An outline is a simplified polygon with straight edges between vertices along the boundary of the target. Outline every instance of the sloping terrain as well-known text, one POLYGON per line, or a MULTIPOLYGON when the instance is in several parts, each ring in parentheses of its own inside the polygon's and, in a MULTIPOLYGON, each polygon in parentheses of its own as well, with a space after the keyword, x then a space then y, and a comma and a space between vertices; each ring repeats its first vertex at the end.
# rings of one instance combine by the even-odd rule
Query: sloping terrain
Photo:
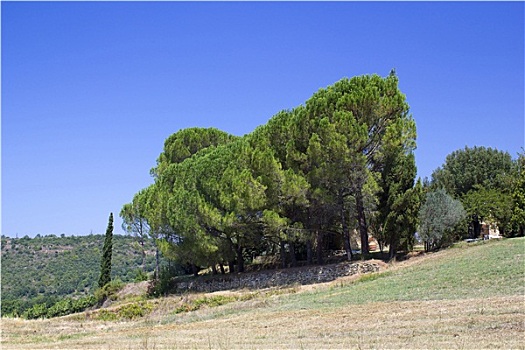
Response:
MULTIPOLYGON (((50 305, 64 297, 78 297, 92 292, 96 288, 100 270, 100 261, 104 235, 70 236, 59 237, 51 235, 47 236, 12 238, 2 236, 1 247, 1 264, 2 268, 1 281, 2 313, 8 313, 17 308, 22 310, 36 303, 49 303, 50 305)), ((141 268, 142 258, 142 251, 135 238, 129 236, 113 235, 113 263, 112 276, 126 282, 133 281, 141 268)), ((154 271, 154 249, 151 242, 147 241, 145 245, 147 252, 146 271, 154 271)))
POLYGON ((481 349, 485 348, 524 349, 525 319, 525 239, 520 238, 472 245, 464 245, 436 253, 428 254, 395 264, 382 272, 318 285, 277 290, 225 292, 202 295, 179 295, 156 299, 147 299, 136 296, 103 310, 88 312, 56 319, 31 321, 12 319, 2 319, 2 349, 40 349, 51 348, 74 349, 201 349, 205 348, 222 349, 240 348, 255 349, 292 348, 296 349, 355 348, 428 348, 432 349, 455 348, 481 349), (136 317, 125 318, 134 307, 136 317))

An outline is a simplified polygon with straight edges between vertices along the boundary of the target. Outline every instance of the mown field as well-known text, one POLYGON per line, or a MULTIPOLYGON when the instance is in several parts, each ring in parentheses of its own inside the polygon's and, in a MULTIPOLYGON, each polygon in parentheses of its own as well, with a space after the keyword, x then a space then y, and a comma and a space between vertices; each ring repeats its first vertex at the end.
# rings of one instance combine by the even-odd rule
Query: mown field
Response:
POLYGON ((135 296, 116 303, 102 312, 94 311, 55 319, 30 321, 19 319, 2 319, 2 349, 277 349, 368 349, 416 348, 435 349, 525 349, 525 239, 520 238, 472 245, 462 244, 444 251, 424 255, 394 264, 380 273, 353 278, 341 279, 331 283, 311 286, 296 286, 280 290, 226 292, 203 295, 173 296, 153 300, 135 296))

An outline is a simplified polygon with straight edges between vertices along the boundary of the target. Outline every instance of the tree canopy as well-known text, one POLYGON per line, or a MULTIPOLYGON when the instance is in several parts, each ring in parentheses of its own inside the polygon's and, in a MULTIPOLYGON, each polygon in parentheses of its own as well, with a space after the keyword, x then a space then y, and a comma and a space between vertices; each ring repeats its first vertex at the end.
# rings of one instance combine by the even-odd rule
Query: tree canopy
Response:
POLYGON ((488 190, 505 188, 509 177, 512 173, 513 169, 513 161, 511 155, 507 152, 497 150, 492 148, 480 147, 476 146, 471 148, 465 147, 464 149, 455 151, 448 155, 443 166, 435 170, 432 175, 432 182, 443 188, 450 194, 458 198, 472 190, 482 187, 488 190))
POLYGON ((405 96, 398 88, 398 79, 393 71, 386 77, 368 75, 342 79, 333 85, 318 91, 300 107, 280 112, 248 135, 236 137, 215 129, 190 128, 178 131, 168 138, 152 172, 155 182, 148 188, 139 192, 130 204, 125 205, 121 213, 131 232, 137 232, 136 223, 144 219, 152 235, 162 241, 162 247, 168 255, 195 267, 229 267, 230 271, 244 271, 244 262, 256 256, 279 255, 284 266, 295 264, 298 256, 312 263, 315 258, 321 264, 325 249, 338 249, 340 243, 350 260, 358 246, 351 239, 352 232, 358 232, 362 255, 368 254, 369 222, 379 209, 390 224, 384 227, 393 256, 397 248, 408 249, 413 243, 415 221, 404 214, 417 212, 419 205, 419 190, 414 188, 416 172, 414 157, 416 130, 405 96), (136 203, 144 203, 139 211, 133 211, 136 203))
POLYGON ((112 258, 113 244, 112 240, 113 238, 113 213, 110 214, 108 221, 103 248, 101 262, 100 275, 98 283, 99 287, 102 288, 111 281, 112 258))
POLYGON ((470 219, 469 234, 472 239, 480 236, 482 222, 498 225, 501 234, 508 236, 519 234, 520 230, 519 225, 513 224, 512 217, 512 212, 519 212, 519 193, 520 161, 522 154, 517 160, 513 160, 510 153, 491 148, 479 147, 466 148, 455 151, 448 155, 443 166, 435 170, 432 175, 432 188, 444 188, 453 197, 461 200, 470 219))

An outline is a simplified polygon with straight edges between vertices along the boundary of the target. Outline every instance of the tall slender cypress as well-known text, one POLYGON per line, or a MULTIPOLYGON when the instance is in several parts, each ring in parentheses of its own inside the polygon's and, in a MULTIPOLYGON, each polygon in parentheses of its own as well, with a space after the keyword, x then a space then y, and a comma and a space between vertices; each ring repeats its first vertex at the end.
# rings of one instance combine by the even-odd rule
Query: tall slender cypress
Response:
POLYGON ((111 270, 112 248, 113 226, 113 213, 110 213, 109 220, 106 232, 101 263, 100 277, 98 283, 100 288, 104 287, 108 283, 111 281, 111 270))

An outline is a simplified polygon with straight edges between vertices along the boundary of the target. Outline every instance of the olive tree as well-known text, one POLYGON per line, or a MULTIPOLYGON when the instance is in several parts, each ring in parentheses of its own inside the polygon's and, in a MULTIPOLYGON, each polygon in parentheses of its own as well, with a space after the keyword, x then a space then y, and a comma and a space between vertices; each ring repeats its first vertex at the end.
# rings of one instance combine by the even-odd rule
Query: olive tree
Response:
POLYGON ((458 222, 464 218, 466 214, 460 201, 454 199, 441 188, 435 191, 427 193, 425 201, 421 207, 419 213, 419 223, 420 221, 419 232, 420 237, 425 243, 425 250, 428 251, 433 248, 440 248, 450 237, 451 230, 455 227, 458 222))

